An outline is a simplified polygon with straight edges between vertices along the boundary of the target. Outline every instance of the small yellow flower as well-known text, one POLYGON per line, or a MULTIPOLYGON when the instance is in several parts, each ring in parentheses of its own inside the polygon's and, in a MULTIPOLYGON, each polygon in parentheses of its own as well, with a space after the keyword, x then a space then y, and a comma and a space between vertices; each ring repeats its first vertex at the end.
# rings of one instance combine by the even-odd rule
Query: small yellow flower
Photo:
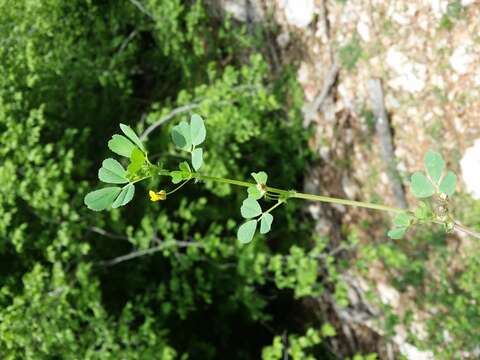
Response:
POLYGON ((156 201, 165 200, 167 195, 165 191, 166 190, 162 190, 158 192, 157 192, 150 190, 149 192, 150 200, 154 202, 156 201))

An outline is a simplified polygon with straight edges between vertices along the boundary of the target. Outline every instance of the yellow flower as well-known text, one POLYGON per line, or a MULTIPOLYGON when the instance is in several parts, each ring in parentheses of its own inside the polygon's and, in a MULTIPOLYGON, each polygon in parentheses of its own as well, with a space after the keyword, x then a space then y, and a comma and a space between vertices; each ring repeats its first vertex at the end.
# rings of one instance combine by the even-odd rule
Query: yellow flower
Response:
POLYGON ((162 191, 157 192, 150 190, 149 192, 150 200, 154 202, 156 201, 165 200, 167 195, 166 194, 165 190, 160 190, 162 191))

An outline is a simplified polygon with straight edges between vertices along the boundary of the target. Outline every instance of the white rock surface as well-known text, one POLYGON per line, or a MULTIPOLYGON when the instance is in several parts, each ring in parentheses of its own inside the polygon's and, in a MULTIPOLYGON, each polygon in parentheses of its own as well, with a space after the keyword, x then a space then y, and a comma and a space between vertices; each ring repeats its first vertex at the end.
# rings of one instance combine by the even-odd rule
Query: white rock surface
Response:
POLYGON ((291 24, 300 28, 305 28, 310 24, 313 19, 315 11, 314 0, 284 0, 284 9, 287 21, 291 24))
POLYGON ((452 55, 449 60, 450 64, 455 71, 456 72, 461 75, 466 74, 468 70, 469 65, 476 59, 473 54, 469 52, 470 44, 464 44, 466 45, 461 45, 455 49, 452 55))
POLYGON ((368 42, 369 42, 371 38, 370 31, 370 27, 368 21, 366 20, 366 16, 361 16, 360 20, 357 24, 356 29, 359 35, 363 41, 368 42))
POLYGON ((389 85, 396 89, 400 88, 406 91, 413 93, 422 91, 425 86, 427 74, 427 68, 425 65, 411 61, 404 54, 392 47, 388 51, 386 60, 387 64, 398 76, 389 81, 389 85))
POLYGON ((472 147, 467 148, 460 163, 461 167, 462 175, 463 180, 466 186, 467 191, 471 194, 474 199, 479 200, 480 198, 480 139, 477 139, 472 147))

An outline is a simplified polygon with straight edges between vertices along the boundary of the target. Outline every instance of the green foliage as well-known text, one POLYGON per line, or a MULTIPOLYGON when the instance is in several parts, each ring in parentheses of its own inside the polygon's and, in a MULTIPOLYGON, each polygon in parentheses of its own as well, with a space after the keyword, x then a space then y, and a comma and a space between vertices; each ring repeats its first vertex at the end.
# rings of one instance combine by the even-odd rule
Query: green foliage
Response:
POLYGON ((357 36, 354 36, 350 41, 339 49, 339 53, 340 61, 343 67, 344 67, 348 70, 353 70, 358 62, 362 56, 363 52, 360 42, 357 36))
POLYGON ((245 244, 250 243, 252 240, 254 236, 257 226, 257 220, 249 220, 243 224, 238 228, 237 237, 240 243, 245 244))
POLYGON ((263 213, 260 204, 255 199, 248 197, 243 201, 241 208, 241 213, 242 217, 248 219, 256 217, 263 213))
POLYGON ((271 230, 271 226, 273 221, 273 217, 270 213, 266 213, 264 214, 263 214, 260 221, 261 223, 260 232, 261 234, 265 234, 269 232, 271 230))

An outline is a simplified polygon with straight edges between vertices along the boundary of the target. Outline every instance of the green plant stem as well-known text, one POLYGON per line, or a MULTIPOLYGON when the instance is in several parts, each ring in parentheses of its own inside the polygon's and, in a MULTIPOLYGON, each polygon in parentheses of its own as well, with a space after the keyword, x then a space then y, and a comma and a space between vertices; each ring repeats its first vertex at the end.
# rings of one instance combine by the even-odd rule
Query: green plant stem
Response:
MULTIPOLYGON (((372 209, 382 211, 398 213, 404 213, 406 210, 398 208, 377 204, 343 199, 319 195, 309 194, 279 189, 267 186, 266 190, 270 192, 285 196, 288 198, 294 198, 308 200, 318 202, 323 202, 372 209)), ((198 173, 192 173, 192 177, 199 180, 215 181, 221 183, 245 187, 256 186, 256 183, 211 176, 198 173)))

